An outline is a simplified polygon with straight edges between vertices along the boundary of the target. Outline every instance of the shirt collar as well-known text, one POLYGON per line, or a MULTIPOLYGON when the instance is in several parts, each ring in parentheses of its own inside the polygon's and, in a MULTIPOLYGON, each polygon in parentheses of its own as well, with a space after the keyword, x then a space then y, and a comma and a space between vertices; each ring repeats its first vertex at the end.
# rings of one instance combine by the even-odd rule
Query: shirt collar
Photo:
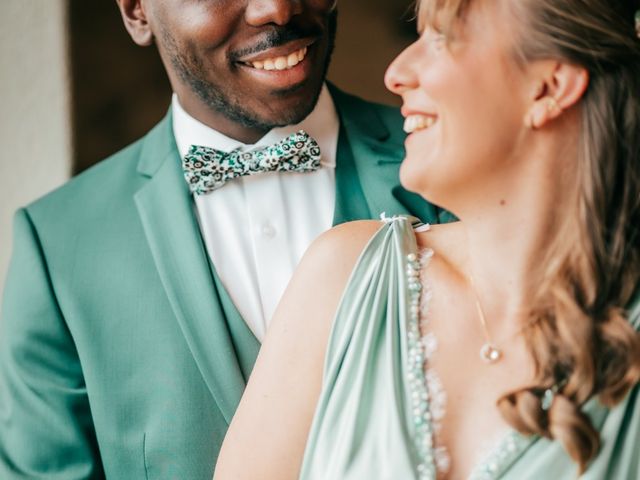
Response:
POLYGON ((317 141, 323 154, 321 163, 325 167, 335 167, 335 153, 337 149, 339 126, 339 118, 332 98, 326 85, 322 89, 317 103, 312 112, 300 123, 272 129, 262 138, 254 144, 245 144, 229 137, 205 125, 187 113, 180 104, 177 96, 174 92, 172 99, 172 114, 173 128, 176 142, 180 155, 184 156, 188 151, 191 145, 205 146, 226 152, 239 148, 245 151, 275 143, 300 130, 304 130, 317 141))

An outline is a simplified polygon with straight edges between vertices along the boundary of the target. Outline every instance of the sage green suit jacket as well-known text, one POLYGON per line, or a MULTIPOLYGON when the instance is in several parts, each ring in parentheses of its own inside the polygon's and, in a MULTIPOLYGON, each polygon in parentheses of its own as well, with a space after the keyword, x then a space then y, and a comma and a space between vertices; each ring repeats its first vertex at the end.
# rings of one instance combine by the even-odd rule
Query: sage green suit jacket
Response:
MULTIPOLYGON (((246 326, 212 268, 200 235, 191 197, 184 181, 169 115, 144 138, 16 214, 13 257, 6 284, 0 328, 0 480, 28 479, 197 479, 210 480, 221 442, 236 408, 260 345, 246 326)), ((390 214, 411 214, 431 222, 437 221, 437 209, 398 186, 398 168, 404 153, 400 116, 396 109, 375 105, 332 89, 341 122, 336 173, 337 194, 335 223, 362 218, 374 218, 384 211, 390 214)))

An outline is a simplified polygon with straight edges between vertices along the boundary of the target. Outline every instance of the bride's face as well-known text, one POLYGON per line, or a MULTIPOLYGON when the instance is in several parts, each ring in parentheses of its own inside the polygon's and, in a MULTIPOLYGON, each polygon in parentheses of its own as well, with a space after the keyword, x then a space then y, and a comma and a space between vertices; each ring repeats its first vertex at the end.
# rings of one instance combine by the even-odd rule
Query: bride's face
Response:
POLYGON ((405 187, 422 195, 434 203, 447 207, 455 196, 455 203, 460 201, 461 196, 477 200, 480 186, 489 187, 509 180, 514 157, 522 147, 522 137, 526 128, 524 124, 530 93, 524 69, 515 62, 512 21, 502 2, 476 0, 463 20, 455 22, 448 38, 431 26, 425 26, 418 40, 401 53, 389 68, 385 79, 387 87, 403 99, 402 114, 406 118, 405 129, 409 133, 406 143, 406 158, 401 169, 401 180, 405 187))

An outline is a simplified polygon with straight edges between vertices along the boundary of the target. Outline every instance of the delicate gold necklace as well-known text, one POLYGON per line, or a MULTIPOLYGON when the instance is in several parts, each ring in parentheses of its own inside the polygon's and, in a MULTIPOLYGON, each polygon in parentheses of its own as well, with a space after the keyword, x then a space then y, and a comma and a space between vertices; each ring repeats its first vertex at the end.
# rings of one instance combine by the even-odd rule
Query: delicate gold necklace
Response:
MULTIPOLYGON (((473 276, 470 272, 467 276, 467 280, 473 292, 476 308, 483 332, 484 342, 480 349, 479 353, 482 360, 489 364, 495 364, 502 360, 504 356, 503 350, 497 343, 492 340, 489 330, 487 321, 485 316, 474 280, 473 276)), ((520 335, 527 329, 537 323, 539 319, 535 318, 523 323, 514 333, 510 334, 507 338, 510 339, 520 335)))
POLYGON ((492 340, 489 331, 486 319, 479 297, 472 273, 468 273, 467 278, 473 292, 476 308, 482 328, 485 342, 484 342, 479 351, 480 357, 483 361, 489 364, 495 364, 503 358, 503 351, 492 340))

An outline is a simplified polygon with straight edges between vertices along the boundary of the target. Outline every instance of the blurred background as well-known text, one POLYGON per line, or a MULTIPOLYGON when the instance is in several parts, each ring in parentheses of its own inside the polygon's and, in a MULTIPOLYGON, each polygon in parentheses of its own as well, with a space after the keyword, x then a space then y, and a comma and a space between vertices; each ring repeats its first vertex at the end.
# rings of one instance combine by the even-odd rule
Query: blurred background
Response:
MULTIPOLYGON (((139 138, 164 116, 170 102, 171 91, 155 48, 141 48, 133 44, 124 28, 114 0, 3 0, 3 14, 0 20, 0 96, 2 107, 0 114, 0 139, 3 149, 0 159, 0 291, 3 286, 11 250, 11 221, 14 211, 63 183, 71 177, 139 138)), ((413 0, 339 0, 339 25, 337 43, 329 78, 343 89, 368 99, 395 105, 398 101, 384 89, 383 76, 387 65, 415 36, 415 27, 411 21, 413 0)))

